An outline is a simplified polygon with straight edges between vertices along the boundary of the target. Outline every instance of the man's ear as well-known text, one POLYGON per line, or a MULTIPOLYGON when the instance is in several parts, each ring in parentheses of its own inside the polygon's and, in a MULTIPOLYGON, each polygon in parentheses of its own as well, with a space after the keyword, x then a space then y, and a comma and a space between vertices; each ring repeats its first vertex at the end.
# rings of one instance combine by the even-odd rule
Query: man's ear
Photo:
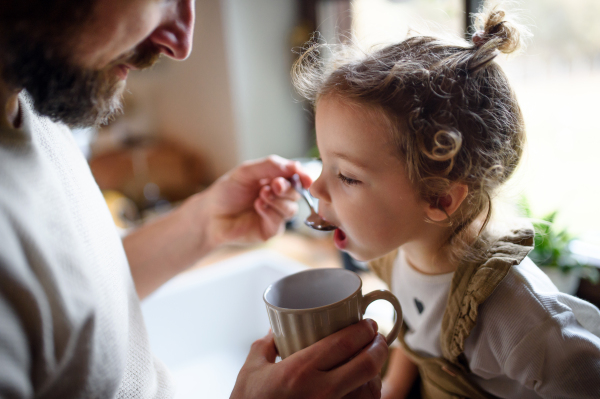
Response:
POLYGON ((448 219, 461 205, 467 196, 468 192, 468 188, 465 184, 455 183, 451 185, 450 189, 435 202, 426 206, 426 214, 431 221, 440 222, 448 219))

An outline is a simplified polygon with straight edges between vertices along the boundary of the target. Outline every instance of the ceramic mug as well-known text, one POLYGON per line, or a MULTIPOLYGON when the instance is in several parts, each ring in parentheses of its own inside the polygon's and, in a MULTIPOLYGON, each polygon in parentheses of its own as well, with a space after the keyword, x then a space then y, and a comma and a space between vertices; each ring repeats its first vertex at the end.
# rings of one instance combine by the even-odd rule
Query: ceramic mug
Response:
POLYGON ((377 290, 362 296, 362 281, 356 273, 340 268, 327 268, 325 269, 311 269, 287 276, 270 285, 264 293, 263 297, 267 310, 276 346, 281 357, 283 359, 333 333, 362 320, 367 306, 377 299, 384 299, 391 303, 395 309, 396 319, 394 326, 386 338, 388 346, 394 341, 402 324, 402 312, 398 299, 388 290, 377 290))

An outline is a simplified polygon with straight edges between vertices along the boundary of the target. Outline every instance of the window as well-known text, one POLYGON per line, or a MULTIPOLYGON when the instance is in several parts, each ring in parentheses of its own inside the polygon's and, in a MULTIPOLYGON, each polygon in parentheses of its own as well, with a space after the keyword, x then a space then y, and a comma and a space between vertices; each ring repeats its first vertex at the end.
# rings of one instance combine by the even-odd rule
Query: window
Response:
MULTIPOLYGON (((529 0, 520 4, 522 22, 534 33, 525 52, 508 60, 500 56, 498 60, 510 79, 524 114, 528 140, 527 149, 518 172, 506 187, 505 196, 515 202, 522 193, 526 195, 536 216, 540 216, 559 209, 558 224, 568 226, 570 231, 600 244, 600 234, 592 236, 594 231, 600 231, 600 211, 598 207, 600 196, 600 129, 597 119, 600 114, 600 25, 595 22, 600 16, 600 3, 596 0, 529 0)), ((371 44, 400 41, 406 36, 409 26, 419 27, 425 25, 438 32, 445 32, 463 37, 465 0, 353 0, 353 31, 360 43, 371 44)))
POLYGON ((424 29, 430 28, 437 32, 444 31, 462 37, 464 36, 464 0, 354 0, 352 4, 354 33, 359 41, 366 45, 398 42, 405 38, 409 28, 415 29, 420 32, 424 29))
POLYGON ((499 61, 510 79, 517 96, 525 118, 528 142, 526 153, 519 171, 512 183, 515 188, 521 187, 536 214, 542 215, 559 209, 558 224, 568 226, 570 231, 577 234, 589 234, 600 230, 600 210, 596 209, 600 194, 600 179, 596 175, 600 169, 600 130, 596 118, 600 101, 597 96, 600 91, 600 28, 595 19, 600 16, 600 3, 596 0, 528 0, 523 12, 524 21, 533 33, 525 52, 512 59, 499 61))

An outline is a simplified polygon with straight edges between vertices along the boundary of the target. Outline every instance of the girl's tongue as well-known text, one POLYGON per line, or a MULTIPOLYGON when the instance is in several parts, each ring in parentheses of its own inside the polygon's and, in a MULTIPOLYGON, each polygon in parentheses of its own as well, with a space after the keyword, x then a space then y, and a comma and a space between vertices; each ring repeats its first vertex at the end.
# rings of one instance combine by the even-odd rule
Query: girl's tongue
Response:
POLYGON ((345 233, 339 228, 334 231, 334 242, 337 248, 341 250, 345 249, 347 245, 347 238, 345 233))

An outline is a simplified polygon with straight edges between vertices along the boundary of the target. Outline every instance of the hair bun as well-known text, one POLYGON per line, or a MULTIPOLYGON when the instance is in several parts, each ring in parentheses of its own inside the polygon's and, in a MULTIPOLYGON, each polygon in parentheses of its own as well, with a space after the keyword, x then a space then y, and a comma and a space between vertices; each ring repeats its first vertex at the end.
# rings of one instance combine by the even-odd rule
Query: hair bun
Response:
POLYGON ((473 44, 477 47, 481 47, 482 46, 486 43, 488 39, 485 35, 485 31, 479 30, 481 31, 476 31, 472 36, 472 40, 473 44))
POLYGON ((523 28, 513 21, 506 18, 506 12, 496 6, 488 10, 484 9, 479 13, 475 15, 476 20, 475 25, 478 28, 472 38, 473 42, 476 47, 484 47, 496 49, 503 53, 507 54, 515 52, 523 47, 521 30, 522 32, 523 28))

